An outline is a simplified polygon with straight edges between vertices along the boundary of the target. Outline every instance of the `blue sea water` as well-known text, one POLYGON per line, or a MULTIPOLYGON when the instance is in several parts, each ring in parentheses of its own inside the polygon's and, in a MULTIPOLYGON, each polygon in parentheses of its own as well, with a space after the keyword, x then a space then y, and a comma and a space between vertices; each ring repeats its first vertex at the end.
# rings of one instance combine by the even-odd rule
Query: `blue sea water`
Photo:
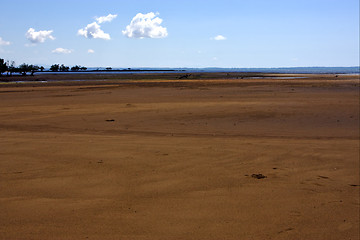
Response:
MULTIPOLYGON (((88 73, 99 73, 99 71, 102 73, 108 73, 112 74, 117 73, 151 73, 155 71, 159 73, 170 72, 224 72, 247 72, 270 73, 283 73, 292 74, 290 73, 299 74, 301 73, 306 74, 360 74, 360 66, 356 67, 300 67, 278 68, 139 68, 129 69, 119 68, 115 68, 111 71, 107 71, 103 68, 88 68, 88 73), (95 72, 89 72, 93 70, 95 72)), ((84 73, 83 71, 78 73, 84 73)))

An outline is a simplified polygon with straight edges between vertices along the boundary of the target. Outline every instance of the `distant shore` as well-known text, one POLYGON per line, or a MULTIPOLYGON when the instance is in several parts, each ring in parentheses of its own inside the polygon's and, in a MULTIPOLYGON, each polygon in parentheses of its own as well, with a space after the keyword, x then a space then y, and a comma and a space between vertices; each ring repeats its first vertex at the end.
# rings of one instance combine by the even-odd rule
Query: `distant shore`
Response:
POLYGON ((265 80, 281 81, 282 80, 304 80, 311 78, 312 80, 331 79, 341 79, 343 80, 357 78, 358 74, 302 74, 284 73, 280 74, 274 73, 248 72, 186 72, 170 71, 160 72, 156 71, 120 72, 113 71, 105 72, 98 71, 88 72, 79 72, 74 73, 72 72, 67 72, 63 73, 59 72, 43 72, 40 74, 35 73, 33 76, 29 75, 24 76, 20 75, 7 76, 5 75, 0 76, 0 85, 19 84, 33 84, 31 83, 52 85, 61 84, 69 84, 73 85, 80 84, 85 84, 90 81, 94 82, 95 81, 102 82, 102 84, 113 83, 124 83, 127 81, 139 81, 162 80, 168 82, 170 81, 174 83, 183 81, 187 82, 191 81, 206 80, 221 80, 221 84, 225 82, 228 84, 240 84, 248 81, 253 82, 265 80))
MULTIPOLYGON (((269 68, 200 68, 114 68, 92 67, 88 68, 85 70, 75 70, 57 71, 53 71, 49 69, 39 70, 33 71, 33 74, 29 73, 26 75, 60 74, 128 74, 156 73, 172 73, 170 72, 179 73, 228 73, 251 74, 255 73, 264 74, 360 74, 360 66, 355 66, 353 67, 291 67, 269 68)), ((11 77, 9 73, 6 72, 0 75, 0 79, 3 77, 11 77)), ((12 73, 13 76, 18 76, 23 75, 20 73, 12 73)))

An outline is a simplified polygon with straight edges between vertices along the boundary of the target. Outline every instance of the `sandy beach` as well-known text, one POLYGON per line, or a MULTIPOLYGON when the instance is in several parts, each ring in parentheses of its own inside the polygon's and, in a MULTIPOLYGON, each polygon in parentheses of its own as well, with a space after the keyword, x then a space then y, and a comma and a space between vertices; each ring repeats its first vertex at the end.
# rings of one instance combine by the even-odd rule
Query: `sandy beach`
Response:
POLYGON ((76 74, 70 75, 41 75, 19 78, 22 82, 15 83, 16 76, 0 83, 0 239, 161 239, 165 240, 190 239, 218 240, 243 239, 308 239, 317 240, 359 239, 359 76, 345 75, 237 75, 233 73, 195 74, 185 79, 179 79, 179 73, 161 73, 127 75, 76 74))

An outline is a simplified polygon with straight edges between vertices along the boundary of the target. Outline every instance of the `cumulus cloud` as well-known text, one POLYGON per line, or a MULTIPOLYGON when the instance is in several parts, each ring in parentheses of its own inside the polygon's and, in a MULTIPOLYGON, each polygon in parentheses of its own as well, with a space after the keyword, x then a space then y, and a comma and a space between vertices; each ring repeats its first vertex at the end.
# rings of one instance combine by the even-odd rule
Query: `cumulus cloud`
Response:
POLYGON ((8 41, 3 40, 0 36, 0 46, 3 45, 4 46, 9 45, 12 43, 8 41))
POLYGON ((95 22, 88 24, 85 28, 78 30, 78 34, 85 37, 86 38, 93 39, 91 38, 97 39, 95 38, 101 39, 110 40, 110 35, 106 33, 100 28, 101 26, 95 22))
POLYGON ((62 48, 56 48, 56 49, 52 51, 52 53, 65 54, 69 54, 73 52, 73 50, 62 48))
POLYGON ((109 15, 96 18, 95 18, 97 22, 98 23, 100 24, 104 22, 110 22, 117 17, 117 15, 109 14, 109 15))
POLYGON ((163 20, 158 17, 155 16, 159 14, 156 14, 152 12, 145 14, 139 13, 132 19, 131 23, 127 26, 126 25, 126 29, 122 31, 123 35, 124 35, 130 38, 163 38, 167 36, 168 34, 167 29, 164 27, 160 26, 163 20))
POLYGON ((32 28, 29 28, 25 35, 27 39, 33 43, 41 43, 45 42, 46 39, 50 39, 53 40, 56 38, 51 35, 53 31, 53 30, 34 31, 36 30, 32 28))
POLYGON ((226 37, 225 37, 221 35, 218 35, 213 38, 211 38, 217 41, 226 40, 226 37))
POLYGON ((88 51, 87 52, 92 54, 92 53, 96 52, 92 49, 88 49, 88 51))

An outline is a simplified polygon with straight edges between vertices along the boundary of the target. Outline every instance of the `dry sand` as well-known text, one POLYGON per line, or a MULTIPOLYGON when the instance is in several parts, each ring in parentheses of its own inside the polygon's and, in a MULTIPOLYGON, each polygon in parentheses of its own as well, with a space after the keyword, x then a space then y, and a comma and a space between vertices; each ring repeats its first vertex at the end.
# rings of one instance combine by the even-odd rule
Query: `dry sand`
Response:
POLYGON ((359 239, 359 76, 308 76, 304 79, 210 79, 169 80, 163 79, 111 80, 96 82, 0 83, 0 239, 204 239, 208 240, 231 239, 359 239), (251 174, 261 174, 267 178, 256 179, 251 174))

